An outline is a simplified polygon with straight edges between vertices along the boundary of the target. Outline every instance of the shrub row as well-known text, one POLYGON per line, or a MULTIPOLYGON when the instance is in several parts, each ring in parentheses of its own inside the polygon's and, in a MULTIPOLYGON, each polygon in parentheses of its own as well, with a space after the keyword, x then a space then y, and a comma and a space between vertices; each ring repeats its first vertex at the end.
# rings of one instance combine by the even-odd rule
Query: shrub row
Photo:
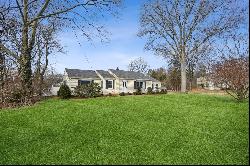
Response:
POLYGON ((122 92, 118 95, 122 96, 131 95, 133 94, 134 95, 138 95, 149 94, 147 95, 154 94, 167 94, 167 90, 166 89, 162 89, 159 91, 160 90, 153 91, 153 90, 150 86, 149 88, 148 86, 147 91, 146 93, 142 93, 141 89, 139 87, 136 92, 130 93, 126 93, 122 92))
POLYGON ((60 86, 59 90, 57 95, 61 98, 63 99, 67 99, 71 97, 73 95, 77 97, 84 98, 88 98, 97 97, 102 95, 101 92, 101 88, 98 83, 89 83, 91 84, 81 85, 76 87, 73 93, 71 91, 68 85, 64 84, 60 86))
MULTIPOLYGON (((101 92, 101 87, 96 83, 89 83, 91 84, 81 85, 76 87, 73 94, 74 96, 82 98, 90 98, 102 96, 104 95, 101 92)), ((60 88, 58 92, 58 96, 63 99, 67 99, 71 97, 72 95, 72 93, 70 89, 67 85, 63 84, 60 88)), ((162 89, 160 92, 159 90, 153 91, 151 87, 148 87, 147 89, 147 93, 145 94, 167 94, 167 90, 162 89)), ((139 88, 135 91, 137 92, 130 93, 126 93, 122 92, 119 94, 120 96, 131 95, 141 95, 143 94, 141 88, 139 88)), ((106 96, 117 96, 110 93, 106 96)))

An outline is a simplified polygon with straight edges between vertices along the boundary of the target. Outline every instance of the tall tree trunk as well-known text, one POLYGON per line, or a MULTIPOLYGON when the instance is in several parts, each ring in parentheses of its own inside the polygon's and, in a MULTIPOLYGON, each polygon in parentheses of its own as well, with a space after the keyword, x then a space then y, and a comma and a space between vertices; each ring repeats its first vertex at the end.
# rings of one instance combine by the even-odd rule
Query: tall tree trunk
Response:
POLYGON ((24 93, 24 94, 26 97, 30 97, 32 90, 32 78, 31 80, 32 75, 31 66, 31 62, 29 54, 27 55, 23 54, 25 55, 21 55, 22 57, 20 69, 20 73, 22 86, 24 93))
POLYGON ((31 94, 32 81, 31 79, 32 75, 31 66, 31 53, 29 49, 28 42, 28 27, 26 26, 25 25, 22 31, 22 46, 21 55, 20 72, 21 80, 24 96, 29 98, 31 94))
POLYGON ((21 82, 23 90, 23 94, 25 98, 25 103, 27 99, 29 100, 31 96, 32 81, 31 77, 32 78, 31 59, 31 50, 29 46, 29 28, 28 21, 29 23, 28 12, 28 0, 24 0, 23 3, 24 8, 23 11, 23 19, 22 38, 21 52, 20 61, 20 70, 21 82))
POLYGON ((0 53, 0 94, 1 92, 0 97, 0 102, 3 102, 3 91, 4 83, 5 69, 5 57, 3 53, 1 51, 0 53))
POLYGON ((186 92, 186 62, 185 61, 181 61, 181 92, 186 92))

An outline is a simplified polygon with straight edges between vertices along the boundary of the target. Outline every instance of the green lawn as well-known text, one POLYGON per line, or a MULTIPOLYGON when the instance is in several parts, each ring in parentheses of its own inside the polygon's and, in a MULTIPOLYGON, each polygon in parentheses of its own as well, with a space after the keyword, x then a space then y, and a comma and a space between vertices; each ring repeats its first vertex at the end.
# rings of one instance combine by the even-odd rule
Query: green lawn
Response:
POLYGON ((237 103, 229 97, 195 94, 168 94, 166 95, 110 97, 102 98, 79 100, 78 99, 66 100, 50 99, 39 103, 34 106, 25 108, 0 110, 0 164, 248 164, 249 162, 249 139, 248 135, 249 131, 249 102, 237 103))

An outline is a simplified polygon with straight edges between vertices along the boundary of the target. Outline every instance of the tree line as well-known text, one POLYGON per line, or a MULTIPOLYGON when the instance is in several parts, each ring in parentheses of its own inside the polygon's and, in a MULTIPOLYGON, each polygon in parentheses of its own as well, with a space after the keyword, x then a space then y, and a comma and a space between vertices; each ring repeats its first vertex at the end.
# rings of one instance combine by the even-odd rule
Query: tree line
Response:
MULTIPOLYGON (((74 32, 76 37, 84 37, 88 43, 97 38, 103 41, 108 39, 107 32, 102 24, 102 19, 117 16, 121 4, 121 0, 37 0, 7 0, 0 3, 0 80, 1 104, 13 100, 25 105, 34 103, 34 97, 41 97, 46 90, 50 86, 48 82, 59 82, 61 78, 50 69, 49 57, 56 53, 65 52, 57 37, 59 33, 66 29, 69 29, 74 32), (50 80, 55 77, 55 81, 50 80)), ((138 36, 146 39, 145 49, 153 52, 158 56, 164 57, 169 63, 169 73, 174 76, 170 79, 176 85, 176 89, 185 92, 192 87, 193 81, 197 68, 206 68, 206 72, 213 73, 221 69, 226 72, 223 67, 236 66, 238 60, 242 62, 249 58, 248 43, 244 43, 248 35, 248 13, 249 6, 248 1, 224 0, 146 0, 141 7, 139 24, 140 22, 140 27, 138 36), (212 59, 216 62, 212 64, 212 59), (224 62, 228 65, 223 66, 224 62)), ((229 75, 216 72, 220 77, 213 76, 217 83, 222 81, 218 79, 229 75)), ((247 94, 248 90, 248 77, 244 74, 246 85, 237 87, 244 87, 247 94)), ((226 80, 226 87, 231 89, 236 87, 235 85, 231 86, 231 81, 226 80)), ((243 65, 245 70, 239 67, 238 71, 245 71, 249 66, 243 65)), ((142 65, 132 70, 137 70, 146 66, 142 65)), ((143 59, 139 59, 138 63, 143 62, 143 59)), ((241 85, 242 81, 235 81, 241 85)), ((240 79, 237 77, 231 76, 231 78, 240 79)), ((163 70, 159 69, 160 74, 163 70)))
POLYGON ((152 51, 157 55, 178 63, 180 65, 181 79, 181 92, 186 92, 187 80, 187 71, 191 69, 201 57, 208 55, 214 44, 218 43, 221 39, 226 37, 230 34, 235 33, 247 20, 248 2, 244 1, 228 0, 158 0, 154 1, 147 1, 143 6, 141 11, 140 22, 141 27, 138 36, 147 38, 147 42, 144 49, 152 51))
POLYGON ((44 82, 49 63, 49 56, 50 56, 57 52, 63 52, 63 49, 59 42, 57 37, 59 33, 66 29, 74 30, 76 37, 84 37, 89 41, 97 37, 102 40, 107 40, 107 34, 100 20, 105 17, 110 17, 116 15, 118 9, 120 4, 120 0, 74 0, 70 1, 66 0, 7 0, 5 1, 1 1, 0 8, 0 32, 1 36, 0 45, 0 59, 1 103, 6 103, 9 98, 13 98, 20 97, 20 102, 24 104, 24 105, 33 103, 34 96, 41 96, 42 94, 44 82), (17 90, 18 94, 13 93, 17 90), (13 86, 9 86, 11 82, 13 86), (15 86, 15 91, 13 89, 15 86))
MULTIPOLYGON (((238 100, 242 101, 243 99, 248 97, 249 91, 249 69, 248 60, 249 54, 248 31, 249 25, 248 18, 249 2, 244 0, 243 1, 231 0, 157 0, 153 1, 146 1, 141 9, 140 22, 140 28, 138 36, 146 39, 145 49, 152 52, 157 56, 165 58, 169 65, 167 72, 162 68, 155 70, 151 70, 150 75, 160 80, 164 77, 168 83, 167 86, 171 86, 171 89, 179 90, 183 92, 191 90, 196 78, 202 76, 218 85, 220 84, 228 93, 238 100)), ((138 67, 146 67, 145 62, 141 60, 136 60, 130 63, 129 69, 140 71, 138 67), (139 65, 135 63, 145 63, 143 65, 139 65)))

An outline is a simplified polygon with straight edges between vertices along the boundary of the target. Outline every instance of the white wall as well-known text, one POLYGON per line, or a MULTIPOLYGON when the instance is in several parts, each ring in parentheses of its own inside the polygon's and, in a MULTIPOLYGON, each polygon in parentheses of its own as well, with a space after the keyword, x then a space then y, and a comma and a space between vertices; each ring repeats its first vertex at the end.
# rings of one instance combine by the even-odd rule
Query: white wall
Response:
MULTIPOLYGON (((75 87, 78 86, 78 80, 83 80, 92 81, 93 79, 91 78, 71 78, 65 77, 64 81, 66 81, 66 83, 72 91, 73 90, 74 90, 75 87)), ((94 81, 94 82, 99 84, 101 87, 101 80, 96 79, 96 81, 94 78, 94 81)))
MULTIPOLYGON (((106 89, 106 80, 97 72, 96 72, 97 74, 100 78, 100 80, 94 80, 94 82, 99 84, 102 88, 103 95, 104 94, 110 94, 108 93, 114 94, 118 94, 124 91, 123 84, 123 80, 126 81, 127 81, 127 88, 126 93, 131 93, 136 92, 136 89, 134 89, 134 81, 136 80, 131 80, 121 79, 119 78, 114 74, 110 71, 108 70, 109 73, 115 77, 115 88, 113 89, 106 89), (103 85, 100 84, 103 82, 103 85)), ((94 79, 88 78, 70 78, 68 77, 66 71, 64 74, 64 81, 66 81, 66 83, 70 88, 73 91, 76 86, 78 86, 78 80, 88 80, 92 81, 94 79)), ((148 87, 152 87, 152 82, 154 85, 155 88, 155 84, 158 84, 159 89, 161 87, 161 83, 160 82, 145 81, 143 81, 144 83, 142 90, 142 92, 146 92, 148 87), (146 89, 145 86, 145 82, 146 82, 146 89)))
POLYGON ((57 92, 58 92, 60 87, 56 87, 52 86, 50 90, 51 94, 51 95, 56 96, 57 96, 57 92))
POLYGON ((109 88, 111 89, 106 89, 106 81, 107 80, 103 79, 103 86, 102 90, 103 94, 106 94, 104 95, 111 93, 111 94, 115 94, 118 93, 116 89, 117 85, 116 86, 117 82, 116 84, 117 80, 114 80, 115 82, 114 86, 113 84, 113 89, 109 88), (115 89, 114 87, 115 85, 115 89))

